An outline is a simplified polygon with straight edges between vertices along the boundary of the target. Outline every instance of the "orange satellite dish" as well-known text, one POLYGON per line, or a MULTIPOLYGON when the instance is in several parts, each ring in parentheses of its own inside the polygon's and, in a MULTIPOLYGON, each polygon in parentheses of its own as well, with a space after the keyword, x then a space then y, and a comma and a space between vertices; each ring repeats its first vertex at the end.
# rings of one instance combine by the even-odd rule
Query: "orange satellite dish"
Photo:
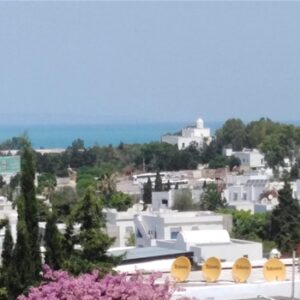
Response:
POLYGON ((246 257, 242 257, 235 261, 235 262, 232 268, 232 273, 233 279, 235 282, 242 283, 246 282, 251 274, 252 268, 250 261, 246 257))
POLYGON ((210 282, 216 282, 218 279, 221 273, 221 264, 220 260, 216 257, 209 257, 204 263, 202 267, 202 271, 203 275, 205 281, 210 282))
POLYGON ((286 268, 282 261, 276 258, 270 258, 264 265, 263 270, 264 278, 268 281, 281 281, 285 280, 286 276, 286 268))
POLYGON ((173 262, 171 270, 171 274, 174 279, 178 282, 181 282, 186 281, 191 271, 191 264, 190 260, 186 257, 184 256, 180 256, 182 257, 179 257, 173 262))

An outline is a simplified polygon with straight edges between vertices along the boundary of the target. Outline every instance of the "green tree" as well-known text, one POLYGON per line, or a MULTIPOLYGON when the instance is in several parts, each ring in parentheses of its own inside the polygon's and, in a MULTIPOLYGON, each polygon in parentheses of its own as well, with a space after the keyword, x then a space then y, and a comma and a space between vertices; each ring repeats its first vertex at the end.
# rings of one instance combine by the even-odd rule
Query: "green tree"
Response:
POLYGON ((23 293, 27 288, 35 283, 32 274, 34 274, 34 266, 31 260, 31 252, 29 238, 25 222, 21 219, 22 220, 18 220, 17 229, 17 239, 12 256, 11 264, 10 264, 8 272, 8 277, 7 288, 9 299, 13 300, 19 295, 23 293))
POLYGON ((179 189, 178 191, 177 189, 174 198, 173 210, 184 211, 188 211, 193 210, 194 206, 193 207, 192 194, 190 190, 191 189, 179 189))
POLYGON ((101 200, 96 198, 95 192, 92 188, 88 188, 86 194, 75 209, 73 213, 73 221, 81 224, 80 230, 78 236, 78 242, 81 247, 79 250, 73 250, 73 254, 70 259, 65 262, 65 267, 71 272, 75 274, 92 271, 94 269, 99 269, 103 272, 110 271, 113 266, 119 261, 119 258, 115 258, 106 254, 109 247, 113 244, 115 239, 110 237, 104 232, 105 226, 105 218, 102 212, 103 206, 101 200))
POLYGON ((38 220, 39 220, 38 209, 38 205, 35 193, 35 187, 34 183, 35 177, 34 156, 33 151, 30 146, 28 142, 24 142, 21 154, 21 200, 24 204, 24 220, 27 231, 30 250, 30 257, 32 269, 32 280, 34 281, 39 279, 41 268, 41 263, 38 220))
POLYGON ((151 204, 152 202, 152 183, 150 177, 148 177, 148 181, 143 186, 143 200, 145 204, 151 204))
POLYGON ((281 251, 289 253, 294 249, 296 245, 300 240, 300 209, 299 202, 293 198, 292 194, 292 190, 289 183, 285 182, 283 189, 279 190, 279 198, 278 196, 279 203, 273 210, 271 215, 270 226, 270 232, 271 236, 278 246, 281 251))
POLYGON ((299 169, 300 171, 299 165, 300 164, 296 163, 291 167, 290 174, 290 176, 291 180, 295 180, 299 179, 299 169))
POLYGON ((155 185, 154 190, 157 191, 161 191, 163 190, 162 179, 161 180, 160 172, 158 171, 156 172, 155 185))
POLYGON ((12 259, 13 248, 14 244, 12 236, 9 222, 7 222, 5 230, 5 234, 3 243, 2 248, 1 259, 2 257, 2 268, 1 273, 3 282, 6 287, 9 281, 8 280, 9 269, 12 259))
POLYGON ((54 191, 57 184, 56 176, 54 174, 50 173, 43 173, 38 176, 38 192, 41 193, 42 193, 48 196, 54 191))
POLYGON ((2 175, 0 175, 0 189, 2 189, 5 185, 6 184, 4 180, 2 175))
POLYGON ((45 255, 45 263, 49 265, 52 269, 57 270, 61 268, 63 261, 62 235, 59 231, 56 224, 56 218, 54 214, 55 213, 53 213, 48 216, 47 224, 46 222, 45 234, 44 239, 46 252, 45 255))
POLYGON ((234 156, 230 156, 227 160, 227 163, 229 167, 230 171, 232 171, 235 167, 239 167, 241 164, 241 163, 240 159, 234 156))
POLYGON ((224 124, 222 128, 218 130, 216 134, 218 143, 222 145, 222 147, 227 146, 232 146, 233 150, 237 151, 242 150, 246 142, 246 128, 243 122, 239 119, 228 119, 224 124))
POLYGON ((74 246, 76 242, 76 239, 74 233, 74 228, 73 223, 72 221, 68 221, 66 225, 66 229, 63 237, 62 244, 63 251, 62 251, 66 258, 70 256, 73 254, 74 246))
POLYGON ((55 213, 59 222, 65 222, 70 214, 73 208, 77 204, 79 200, 78 195, 75 189, 71 187, 64 187, 52 193, 50 200, 52 207, 52 209, 55 213))
POLYGON ((116 190, 116 174, 114 173, 110 174, 105 174, 100 177, 98 181, 98 189, 101 194, 104 198, 105 201, 107 201, 116 190))
POLYGON ((221 194, 218 190, 218 188, 216 184, 212 183, 208 184, 207 184, 206 188, 205 188, 203 193, 200 198, 200 204, 199 206, 201 210, 209 210, 214 211, 221 208, 225 208, 227 206, 226 201, 227 200, 223 199, 221 194))
POLYGON ((132 197, 124 193, 120 192, 116 192, 111 195, 108 205, 108 207, 113 208, 114 208, 118 211, 125 211, 133 205, 133 201, 132 197))

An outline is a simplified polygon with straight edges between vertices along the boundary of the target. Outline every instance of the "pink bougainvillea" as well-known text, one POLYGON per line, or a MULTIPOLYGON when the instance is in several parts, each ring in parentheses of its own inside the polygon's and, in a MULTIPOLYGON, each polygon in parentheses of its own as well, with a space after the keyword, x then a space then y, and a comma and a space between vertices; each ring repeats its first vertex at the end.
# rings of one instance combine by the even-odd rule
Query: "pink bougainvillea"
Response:
POLYGON ((18 300, 73 300, 77 299, 86 300, 145 300, 169 300, 176 287, 167 281, 162 284, 158 284, 154 282, 162 275, 158 274, 154 274, 147 276, 143 276, 140 272, 130 276, 126 274, 121 274, 115 275, 109 274, 100 279, 97 270, 90 274, 86 274, 76 277, 70 276, 67 272, 61 271, 53 271, 46 265, 43 267, 44 271, 44 282, 40 286, 31 288, 27 296, 22 295, 18 297, 18 300))

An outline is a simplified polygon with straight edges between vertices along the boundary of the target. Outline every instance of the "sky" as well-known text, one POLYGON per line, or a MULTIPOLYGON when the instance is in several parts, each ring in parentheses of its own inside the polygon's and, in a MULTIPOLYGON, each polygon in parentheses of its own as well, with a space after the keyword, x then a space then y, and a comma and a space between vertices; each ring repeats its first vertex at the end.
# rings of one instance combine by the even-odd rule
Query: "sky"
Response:
POLYGON ((0 124, 45 123, 126 123, 192 121, 199 117, 209 121, 221 121, 234 117, 249 121, 265 116, 275 120, 300 120, 300 114, 300 2, 256 2, 252 1, 190 2, 120 2, 0 2, 0 124))

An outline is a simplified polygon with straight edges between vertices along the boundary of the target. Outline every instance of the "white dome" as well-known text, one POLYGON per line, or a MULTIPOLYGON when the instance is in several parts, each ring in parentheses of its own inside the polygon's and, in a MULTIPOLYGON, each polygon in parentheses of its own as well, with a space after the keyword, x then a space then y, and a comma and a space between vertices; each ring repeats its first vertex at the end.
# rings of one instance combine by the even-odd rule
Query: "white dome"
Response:
POLYGON ((230 238, 229 234, 227 230, 219 230, 215 229, 217 230, 205 230, 189 231, 185 231, 179 232, 178 236, 177 237, 177 242, 181 243, 192 244, 219 244, 230 243, 230 238))
POLYGON ((196 126, 199 130, 200 129, 204 128, 204 123, 203 119, 199 118, 198 118, 196 122, 196 126))

